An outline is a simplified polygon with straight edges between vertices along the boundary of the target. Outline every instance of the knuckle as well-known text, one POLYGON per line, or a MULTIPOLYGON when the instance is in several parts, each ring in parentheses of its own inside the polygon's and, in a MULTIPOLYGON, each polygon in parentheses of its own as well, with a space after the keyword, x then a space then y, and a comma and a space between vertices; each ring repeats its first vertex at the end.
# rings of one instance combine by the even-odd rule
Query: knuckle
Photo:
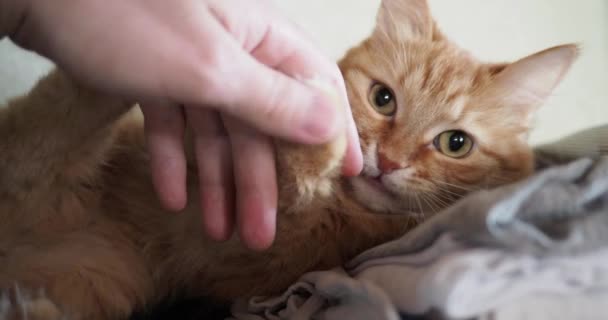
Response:
POLYGON ((226 176, 228 176, 232 170, 232 160, 230 151, 231 149, 230 143, 226 137, 210 137, 200 137, 197 146, 197 154, 198 168, 200 179, 200 184, 209 187, 225 187, 228 182, 226 176))
POLYGON ((272 121, 283 119, 289 111, 289 108, 285 108, 286 95, 289 94, 289 89, 284 81, 280 81, 279 76, 274 76, 269 80, 269 86, 267 87, 271 89, 266 92, 260 94, 264 95, 260 97, 260 111, 264 117, 272 121))
POLYGON ((332 75, 330 79, 332 85, 337 88, 343 88, 344 86, 344 82, 343 75, 341 71, 337 65, 333 65, 332 68, 332 75))
POLYGON ((193 80, 190 85, 192 85, 194 90, 198 93, 198 102, 207 103, 218 103, 222 87, 226 82, 220 79, 225 79, 228 72, 226 69, 226 63, 225 58, 220 51, 213 47, 203 52, 198 59, 200 61, 189 71, 193 73, 193 80))

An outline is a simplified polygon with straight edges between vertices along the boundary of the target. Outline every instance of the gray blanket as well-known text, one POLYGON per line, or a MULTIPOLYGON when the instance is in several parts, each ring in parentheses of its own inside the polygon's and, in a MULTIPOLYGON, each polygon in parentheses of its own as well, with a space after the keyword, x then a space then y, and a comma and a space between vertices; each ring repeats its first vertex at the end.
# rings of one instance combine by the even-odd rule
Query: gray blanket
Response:
POLYGON ((280 297, 261 297, 236 303, 232 308, 233 319, 248 320, 275 319, 399 319, 403 314, 416 315, 437 311, 447 318, 468 318, 481 315, 507 302, 540 292, 559 294, 579 294, 587 292, 608 292, 608 157, 600 156, 605 150, 596 146, 592 150, 602 152, 583 152, 594 157, 568 162, 579 155, 561 153, 559 157, 551 157, 550 148, 540 150, 539 172, 527 180, 500 188, 474 193, 433 217, 399 239, 368 250, 357 257, 343 268, 306 274, 280 297), (556 165, 555 159, 569 163, 556 165))

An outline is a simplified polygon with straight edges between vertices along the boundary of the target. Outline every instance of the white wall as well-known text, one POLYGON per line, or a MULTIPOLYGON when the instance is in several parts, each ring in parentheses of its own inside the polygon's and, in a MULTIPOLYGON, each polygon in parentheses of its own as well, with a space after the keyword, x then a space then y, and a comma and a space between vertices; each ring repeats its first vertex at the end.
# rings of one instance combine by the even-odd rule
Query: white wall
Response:
MULTIPOLYGON (((432 10, 443 31, 458 43, 484 60, 511 60, 553 45, 569 42, 581 43, 583 50, 582 56, 564 82, 540 113, 537 127, 532 136, 533 142, 543 142, 591 126, 608 123, 608 0, 430 0, 432 10)), ((376 10, 380 0, 274 0, 284 11, 312 35, 330 57, 337 58, 350 46, 358 42, 370 32, 373 26, 376 10)), ((41 73, 48 69, 48 63, 32 55, 26 55, 3 40, 0 44, 0 100, 26 90, 41 73)))

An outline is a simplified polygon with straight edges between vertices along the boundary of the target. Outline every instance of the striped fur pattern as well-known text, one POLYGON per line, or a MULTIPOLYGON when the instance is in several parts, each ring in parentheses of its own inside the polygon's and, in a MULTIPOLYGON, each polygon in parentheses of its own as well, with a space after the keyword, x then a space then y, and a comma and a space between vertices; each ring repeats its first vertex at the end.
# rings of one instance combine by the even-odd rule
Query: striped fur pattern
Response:
POLYGON ((376 30, 367 40, 347 53, 340 63, 363 148, 365 166, 362 176, 349 179, 339 177, 339 164, 344 152, 343 138, 321 146, 301 146, 275 141, 279 186, 279 212, 276 242, 265 252, 249 252, 235 238, 223 243, 210 242, 203 235, 198 205, 195 163, 189 148, 189 204, 179 215, 166 212, 159 204, 151 183, 141 116, 134 106, 78 85, 59 70, 41 80, 32 91, 0 110, 0 293, 11 293, 0 298, 0 313, 4 318, 54 320, 69 315, 70 319, 125 319, 135 310, 145 310, 165 298, 206 296, 225 302, 242 296, 278 294, 305 272, 336 267, 363 250, 403 234, 423 218, 470 191, 511 182, 531 173, 533 156, 526 140, 534 111, 551 92, 575 58, 577 49, 571 45, 549 49, 512 63, 490 64, 481 62, 446 39, 438 29, 424 0, 383 0, 376 30), (469 156, 457 159, 440 153, 432 141, 445 130, 463 130, 475 141, 469 156), (394 94, 395 112, 389 116, 379 113, 369 97, 378 83, 394 94), (14 288, 34 294, 14 296, 14 288))

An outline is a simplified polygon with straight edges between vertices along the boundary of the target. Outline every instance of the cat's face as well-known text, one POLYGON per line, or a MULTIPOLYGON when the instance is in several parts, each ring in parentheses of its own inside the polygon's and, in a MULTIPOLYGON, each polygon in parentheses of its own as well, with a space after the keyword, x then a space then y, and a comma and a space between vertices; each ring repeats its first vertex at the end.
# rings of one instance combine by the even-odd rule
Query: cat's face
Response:
POLYGON ((364 158, 364 169, 362 175, 349 180, 349 187, 360 202, 375 211, 397 213, 406 211, 435 212, 469 191, 500 185, 520 179, 531 173, 533 166, 532 151, 526 140, 533 113, 559 81, 576 56, 576 48, 572 46, 559 47, 536 54, 511 64, 484 64, 446 40, 435 27, 425 2, 420 0, 384 0, 380 10, 378 26, 372 36, 357 48, 352 49, 340 63, 346 82, 353 113, 359 131, 364 158))

